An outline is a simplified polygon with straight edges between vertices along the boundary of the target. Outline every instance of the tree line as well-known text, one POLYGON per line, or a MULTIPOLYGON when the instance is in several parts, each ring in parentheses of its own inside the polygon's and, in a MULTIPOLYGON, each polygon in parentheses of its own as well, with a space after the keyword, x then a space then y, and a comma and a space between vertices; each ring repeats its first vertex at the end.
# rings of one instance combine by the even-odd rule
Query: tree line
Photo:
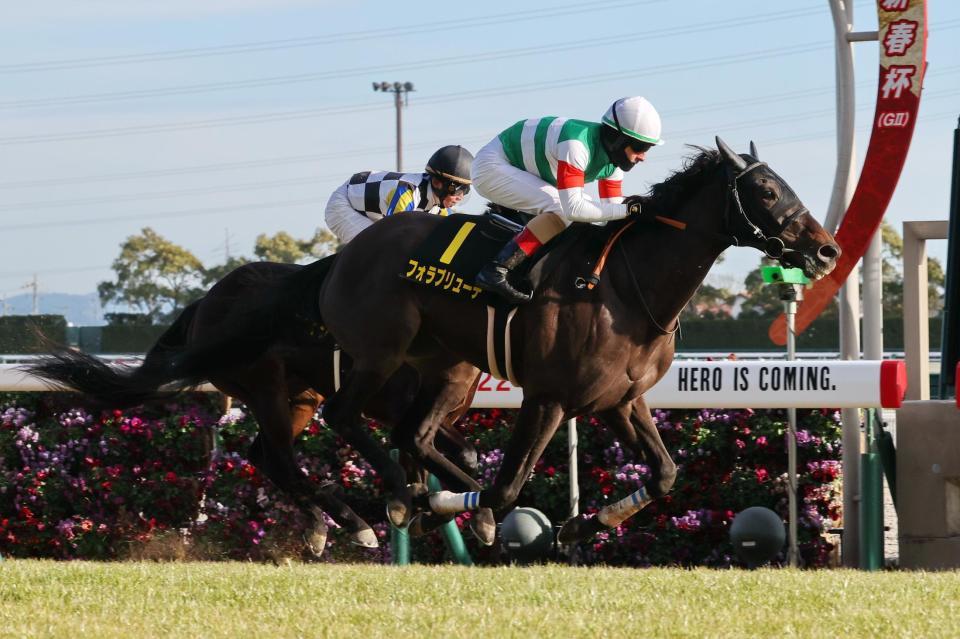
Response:
MULTIPOLYGON (((148 226, 138 234, 128 237, 121 245, 119 254, 112 264, 114 279, 98 283, 101 304, 122 308, 123 312, 106 313, 106 319, 113 324, 166 324, 191 302, 202 297, 211 286, 236 267, 251 261, 267 261, 289 263, 305 263, 331 254, 339 248, 336 238, 327 229, 318 229, 311 238, 299 239, 281 231, 271 236, 262 233, 256 239, 251 256, 229 256, 220 264, 206 265, 189 250, 168 240, 148 226)), ((779 316, 783 307, 776 288, 763 282, 760 268, 773 262, 764 257, 745 278, 743 290, 735 291, 703 283, 680 316, 685 319, 768 318, 779 316)), ((900 316, 903 310, 902 238, 892 226, 884 221, 881 228, 883 249, 882 256, 883 303, 885 315, 900 316)), ((929 292, 931 315, 937 315, 942 308, 945 276, 944 268, 936 258, 928 258, 929 292)), ((837 307, 834 301, 823 313, 824 317, 837 316, 837 307)))
POLYGON ((103 307, 110 305, 126 309, 122 312, 106 313, 105 318, 112 324, 164 324, 169 322, 192 302, 202 297, 211 286, 237 267, 252 261, 265 261, 289 263, 305 263, 328 255, 339 249, 337 239, 327 229, 318 229, 311 238, 298 239, 283 231, 270 236, 262 234, 256 238, 252 256, 228 256, 222 264, 206 265, 189 250, 165 238, 150 227, 145 227, 138 234, 128 237, 121 245, 119 254, 112 264, 114 279, 98 283, 97 291, 103 307))

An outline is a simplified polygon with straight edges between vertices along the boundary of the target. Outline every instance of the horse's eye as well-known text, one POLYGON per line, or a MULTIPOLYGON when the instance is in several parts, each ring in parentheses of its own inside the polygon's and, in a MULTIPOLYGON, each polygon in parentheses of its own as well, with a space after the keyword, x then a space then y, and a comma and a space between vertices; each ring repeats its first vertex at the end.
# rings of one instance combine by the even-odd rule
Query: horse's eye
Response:
POLYGON ((767 189, 763 191, 762 196, 764 199, 768 199, 772 200, 776 197, 775 193, 771 190, 767 189))

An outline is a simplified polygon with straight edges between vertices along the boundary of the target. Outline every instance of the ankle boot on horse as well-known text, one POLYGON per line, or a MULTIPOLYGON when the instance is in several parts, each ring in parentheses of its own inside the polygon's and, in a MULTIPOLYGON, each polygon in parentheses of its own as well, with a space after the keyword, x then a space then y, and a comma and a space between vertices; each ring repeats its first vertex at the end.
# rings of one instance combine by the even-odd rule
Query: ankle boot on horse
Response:
POLYGON ((518 245, 516 237, 507 243, 493 261, 484 266, 479 272, 475 280, 475 284, 484 290, 495 293, 516 304, 528 302, 533 295, 516 289, 509 281, 509 276, 516 268, 526 260, 528 256, 522 247, 518 245))

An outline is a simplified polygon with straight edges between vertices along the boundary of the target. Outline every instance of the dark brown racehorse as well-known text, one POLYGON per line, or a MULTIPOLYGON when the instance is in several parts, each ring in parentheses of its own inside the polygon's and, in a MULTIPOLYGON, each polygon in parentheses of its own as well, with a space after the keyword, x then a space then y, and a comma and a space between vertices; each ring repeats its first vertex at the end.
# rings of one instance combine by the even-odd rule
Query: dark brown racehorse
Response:
MULTIPOLYGON (((306 267, 265 262, 251 263, 234 270, 213 286, 206 296, 187 307, 151 349, 140 367, 119 371, 84 353, 60 349, 25 366, 26 371, 83 393, 109 407, 122 408, 165 397, 207 379, 222 392, 243 402, 256 418, 260 431, 250 447, 249 459, 299 506, 312 523, 303 538, 314 555, 322 553, 327 531, 322 514, 327 513, 350 533, 352 543, 373 548, 379 544, 370 526, 339 499, 335 485, 315 486, 303 475, 295 461, 293 442, 309 423, 324 397, 335 393, 334 339, 315 322, 315 294, 329 261, 306 267), (230 345, 230 337, 235 338, 230 353, 217 354, 217 349, 230 345)), ((402 366, 369 405, 364 413, 387 424, 396 422, 412 400, 420 382, 416 370, 402 366)), ((476 468, 476 451, 451 424, 468 408, 472 394, 468 377, 478 380, 478 372, 467 364, 458 369, 464 380, 464 402, 453 410, 441 430, 441 449, 463 472, 472 473, 476 468)), ((365 457, 375 459, 382 449, 363 428, 342 433, 365 457)), ((425 529, 438 525, 443 519, 420 522, 425 529)), ((343 354, 344 365, 349 367, 349 356, 343 354)))
MULTIPOLYGON (((367 230, 340 253, 320 290, 320 313, 327 328, 354 359, 354 367, 324 409, 324 419, 340 432, 359 428, 362 411, 404 363, 418 369, 422 380, 415 399, 396 427, 395 436, 452 491, 430 496, 429 505, 440 514, 482 506, 502 512, 514 502, 561 420, 596 412, 632 452, 651 467, 650 484, 593 517, 569 520, 560 536, 563 543, 584 539, 599 530, 616 525, 671 488, 677 469, 661 440, 642 395, 666 373, 673 358, 677 317, 718 257, 730 245, 755 247, 787 266, 799 267, 814 280, 832 271, 840 250, 783 179, 752 153, 738 156, 717 138, 718 151, 701 149, 682 169, 654 188, 642 205, 643 213, 619 237, 597 287, 590 291, 574 285, 595 256, 595 234, 611 235, 632 220, 600 226, 576 225, 565 232, 569 247, 545 255, 544 276, 530 303, 520 308, 512 322, 513 368, 525 395, 494 485, 483 489, 433 447, 434 435, 446 416, 463 401, 463 385, 454 372, 465 361, 480 369, 487 367, 487 312, 482 303, 461 299, 400 279, 414 249, 440 221, 428 215, 397 215, 367 230)), ((404 521, 412 507, 399 470, 384 466, 381 473, 391 494, 387 510, 395 524, 404 521)))

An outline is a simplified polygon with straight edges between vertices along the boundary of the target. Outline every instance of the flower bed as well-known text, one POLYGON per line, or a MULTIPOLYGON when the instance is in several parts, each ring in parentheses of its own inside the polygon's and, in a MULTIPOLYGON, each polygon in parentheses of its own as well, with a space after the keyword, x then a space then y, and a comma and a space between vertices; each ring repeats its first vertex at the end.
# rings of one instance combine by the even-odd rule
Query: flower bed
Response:
MULTIPOLYGON (((75 397, 49 394, 42 396, 7 395, 0 404, 0 553, 11 556, 103 559, 152 555, 141 550, 158 541, 178 540, 186 556, 262 560, 300 554, 301 514, 243 457, 257 426, 245 413, 222 419, 209 399, 197 395, 159 408, 91 413, 69 405, 75 397), (219 433, 216 453, 211 451, 215 433, 219 433)), ((582 562, 615 565, 691 565, 726 566, 735 564, 727 535, 733 514, 749 506, 765 506, 786 514, 785 414, 780 411, 655 411, 658 427, 679 468, 674 490, 616 529, 579 548, 582 562)), ((799 529, 801 555, 805 566, 826 566, 833 547, 821 533, 839 519, 839 416, 833 411, 798 411, 799 529)), ((353 508, 371 523, 383 521, 383 506, 378 479, 370 467, 333 433, 314 421, 297 442, 299 464, 313 483, 339 482, 353 508)), ((582 508, 592 512, 634 490, 648 476, 649 468, 629 455, 595 419, 579 420, 580 452, 579 478, 582 508)), ((518 501, 542 510, 555 524, 564 521, 568 510, 566 438, 561 431, 551 443, 518 501)), ((489 485, 500 462, 514 411, 492 409, 469 412, 458 424, 480 449, 480 483, 489 485)), ((325 561, 389 561, 386 525, 376 524, 382 549, 368 552, 348 545, 339 530, 332 530, 325 561)), ((419 561, 443 561, 443 546, 432 537, 414 542, 413 555, 419 561)), ((478 547, 472 540, 467 543, 477 562, 500 562, 499 549, 478 547)), ((372 433, 386 443, 386 432, 371 422, 372 433)), ((457 519, 462 526, 469 513, 457 519)))

